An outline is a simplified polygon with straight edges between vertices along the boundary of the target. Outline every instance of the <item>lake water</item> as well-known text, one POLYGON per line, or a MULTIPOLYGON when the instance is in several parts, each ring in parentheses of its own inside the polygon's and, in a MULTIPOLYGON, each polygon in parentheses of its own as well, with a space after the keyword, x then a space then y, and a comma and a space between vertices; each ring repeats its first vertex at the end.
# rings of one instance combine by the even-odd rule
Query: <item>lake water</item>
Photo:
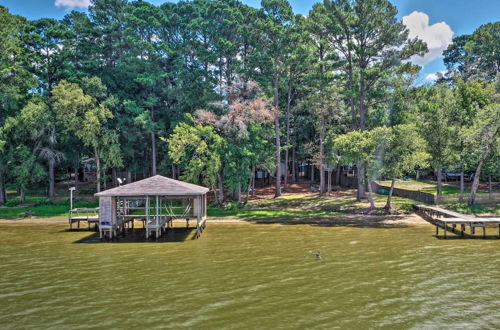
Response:
POLYGON ((426 225, 394 228, 323 227, 306 225, 248 224, 209 224, 201 239, 191 240, 192 231, 177 229, 161 242, 141 242, 142 237, 130 237, 115 243, 101 243, 91 232, 66 232, 67 225, 36 225, 0 224, 0 329, 36 328, 99 328, 296 329, 368 328, 483 329, 500 328, 500 240, 460 239, 441 240, 434 237, 434 228, 426 225), (321 253, 321 261, 312 254, 317 251, 321 253))

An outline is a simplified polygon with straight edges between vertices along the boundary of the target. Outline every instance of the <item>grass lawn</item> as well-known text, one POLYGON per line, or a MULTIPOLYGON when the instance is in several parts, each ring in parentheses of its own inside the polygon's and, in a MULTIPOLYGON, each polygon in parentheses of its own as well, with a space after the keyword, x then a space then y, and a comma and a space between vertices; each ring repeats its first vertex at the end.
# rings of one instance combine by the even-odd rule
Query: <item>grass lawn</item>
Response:
POLYGON ((473 214, 477 214, 500 215, 500 204, 478 204, 474 205, 460 204, 448 204, 443 206, 446 208, 460 213, 473 214))
MULTIPOLYGON (((300 193, 286 194, 279 198, 263 197, 252 199, 244 206, 237 207, 236 203, 228 203, 223 209, 210 206, 207 213, 210 218, 217 219, 227 219, 231 218, 244 219, 305 219, 364 214, 368 211, 369 205, 368 201, 358 202, 355 197, 355 190, 350 189, 333 192, 331 196, 320 197, 317 193, 300 193)), ((57 218, 68 219, 69 200, 48 204, 43 202, 45 197, 29 197, 28 201, 34 202, 32 206, 14 207, 0 207, 0 219, 21 219, 25 213, 29 211, 34 213, 33 218, 57 218)), ((500 204, 468 206, 464 204, 445 205, 448 208, 462 213, 485 214, 500 214, 500 204)), ((408 214, 413 212, 413 205, 421 202, 399 197, 393 197, 393 206, 399 213, 408 214)), ((376 195, 375 199, 377 209, 371 214, 378 215, 385 215, 384 207, 388 196, 382 195, 376 195)), ((81 201, 75 202, 74 207, 84 208, 98 207, 98 200, 92 201, 81 201)))
MULTIPOLYGON (((362 214, 366 212, 369 206, 368 202, 357 202, 355 196, 355 190, 342 190, 334 193, 330 196, 321 197, 317 194, 310 193, 286 194, 279 198, 266 198, 250 200, 246 205, 238 208, 236 203, 228 203, 225 208, 209 207, 207 211, 209 218, 233 218, 244 219, 267 218, 273 219, 282 218, 303 218, 340 216, 348 214, 362 214)), ((40 218, 55 218, 68 219, 69 201, 64 201, 56 203, 18 207, 0 207, 0 219, 21 219, 25 213, 29 211, 34 213, 33 217, 40 218)), ((403 213, 411 213, 414 201, 404 198, 394 197, 393 202, 395 207, 403 213)), ((387 196, 376 195, 376 204, 379 209, 373 214, 382 214, 387 196)), ((75 203, 73 207, 98 207, 98 201, 80 201, 75 203)), ((27 201, 37 201, 35 196, 27 201)))
MULTIPOLYGON (((36 205, 31 206, 15 207, 0 207, 0 219, 21 219, 26 212, 32 212, 34 213, 33 217, 38 218, 55 218, 59 217, 67 219, 68 217, 68 212, 70 207, 69 202, 65 201, 66 202, 61 202, 52 204, 36 205)), ((91 208, 98 207, 98 201, 80 201, 75 203, 73 207, 84 208, 91 208)))
MULTIPOLYGON (((420 191, 433 194, 437 194, 437 188, 436 183, 432 181, 422 180, 397 180, 395 183, 395 187, 398 188, 417 191, 420 191)), ((443 194, 460 194, 459 182, 447 183, 443 181, 443 194)), ((390 187, 392 181, 377 181, 378 184, 390 187)), ((478 193, 487 193, 487 191, 479 188, 478 193)), ((470 193, 470 188, 466 187, 465 189, 465 193, 470 193)))

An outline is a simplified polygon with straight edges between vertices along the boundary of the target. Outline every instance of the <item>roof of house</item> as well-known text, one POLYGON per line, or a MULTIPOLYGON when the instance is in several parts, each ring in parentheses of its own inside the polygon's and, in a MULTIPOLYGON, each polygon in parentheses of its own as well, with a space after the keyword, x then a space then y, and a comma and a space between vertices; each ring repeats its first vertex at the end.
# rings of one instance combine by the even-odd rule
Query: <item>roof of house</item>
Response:
POLYGON ((100 197, 141 196, 189 196, 202 195, 207 193, 210 189, 200 186, 176 180, 158 175, 107 190, 95 194, 95 196, 100 197))

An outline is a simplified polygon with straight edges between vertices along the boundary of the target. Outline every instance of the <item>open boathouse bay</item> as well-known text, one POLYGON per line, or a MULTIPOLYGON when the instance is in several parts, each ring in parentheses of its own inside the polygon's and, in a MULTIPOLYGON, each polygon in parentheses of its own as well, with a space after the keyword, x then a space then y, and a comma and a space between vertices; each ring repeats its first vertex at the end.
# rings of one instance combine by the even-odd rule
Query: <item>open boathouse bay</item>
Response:
POLYGON ((194 232, 178 227, 156 242, 133 238, 133 234, 111 242, 101 242, 93 232, 67 232, 67 224, 1 224, 0 232, 0 328, 5 329, 34 328, 192 328, 216 329, 225 328, 359 328, 440 328, 445 325, 450 328, 500 328, 500 252, 498 239, 435 239, 432 226, 368 227, 227 223, 211 224, 202 239, 192 240, 194 232))

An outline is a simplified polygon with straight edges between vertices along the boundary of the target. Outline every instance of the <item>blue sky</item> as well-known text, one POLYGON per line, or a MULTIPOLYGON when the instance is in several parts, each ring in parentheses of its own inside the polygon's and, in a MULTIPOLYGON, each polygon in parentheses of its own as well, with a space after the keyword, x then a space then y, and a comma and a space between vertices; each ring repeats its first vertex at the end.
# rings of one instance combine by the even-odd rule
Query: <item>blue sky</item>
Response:
MULTIPOLYGON (((444 70, 444 66, 440 55, 442 51, 454 36, 471 33, 482 24, 500 20, 500 0, 390 0, 398 8, 399 16, 410 28, 411 33, 418 36, 432 46, 431 53, 423 59, 415 59, 416 63, 423 65, 421 77, 422 82, 433 78, 434 73, 444 70)), ((30 19, 35 19, 43 17, 61 18, 72 9, 79 9, 70 7, 80 4, 86 5, 91 0, 0 0, 0 4, 8 8, 12 13, 22 15, 30 19)), ((297 13, 306 14, 316 1, 289 0, 297 13)), ((243 0, 243 2, 251 6, 260 7, 260 0, 243 0)), ((166 0, 148 0, 155 4, 161 4, 166 0)))

